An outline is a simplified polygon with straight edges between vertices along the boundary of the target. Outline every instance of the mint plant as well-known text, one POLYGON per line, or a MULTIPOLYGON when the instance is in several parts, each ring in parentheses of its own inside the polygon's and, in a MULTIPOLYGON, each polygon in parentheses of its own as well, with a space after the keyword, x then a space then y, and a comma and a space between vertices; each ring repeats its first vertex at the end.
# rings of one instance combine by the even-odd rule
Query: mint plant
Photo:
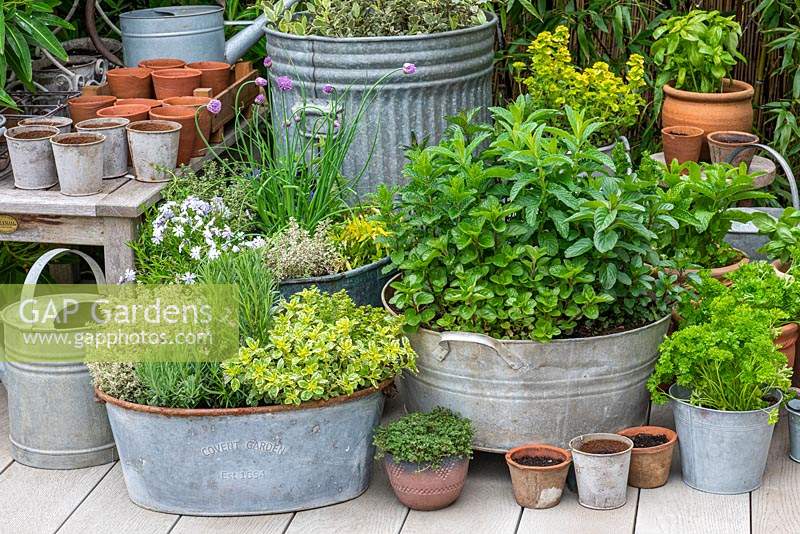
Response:
POLYGON ((439 145, 409 150, 408 185, 401 189, 393 210, 385 209, 382 217, 389 235, 381 239, 391 252, 392 268, 398 268, 403 276, 392 284, 391 304, 401 312, 408 327, 481 332, 497 338, 548 340, 557 337, 588 335, 638 326, 667 315, 676 278, 659 273, 658 228, 679 225, 670 214, 672 206, 660 200, 658 169, 648 161, 636 172, 625 172, 630 165, 621 148, 616 154, 616 162, 596 149, 589 139, 603 124, 586 120, 582 114, 566 108, 568 130, 549 126, 555 111, 534 109, 528 97, 521 96, 506 108, 491 108, 495 126, 475 124, 473 112, 456 119, 439 145), (616 166, 619 172, 606 171, 616 166))
POLYGON ((752 216, 752 222, 758 229, 761 234, 768 236, 769 240, 759 251, 764 254, 771 260, 777 260, 783 265, 787 266, 793 264, 800 256, 800 210, 790 207, 785 209, 777 220, 769 214, 762 212, 754 212, 752 216))

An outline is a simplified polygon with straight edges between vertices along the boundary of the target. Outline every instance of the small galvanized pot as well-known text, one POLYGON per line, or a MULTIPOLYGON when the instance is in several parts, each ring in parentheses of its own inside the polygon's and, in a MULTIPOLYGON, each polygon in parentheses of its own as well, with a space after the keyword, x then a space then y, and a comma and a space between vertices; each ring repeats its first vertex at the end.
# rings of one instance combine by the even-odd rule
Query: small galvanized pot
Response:
POLYGON ((106 139, 104 135, 97 133, 69 133, 56 135, 50 139, 57 168, 61 194, 68 196, 87 196, 99 193, 102 189, 103 169, 103 145, 106 139))
POLYGON ((129 153, 126 126, 131 122, 126 118, 107 117, 86 120, 76 125, 76 131, 84 133, 100 133, 106 137, 106 141, 103 145, 103 178, 107 179, 123 176, 128 172, 129 153))
POLYGON ((787 410, 788 416, 790 448, 789 453, 789 457, 794 461, 800 463, 800 399, 793 399, 787 403, 787 410))
POLYGON ((439 468, 432 469, 429 465, 405 462, 396 462, 391 454, 387 454, 384 459, 384 464, 392 489, 400 502, 411 509, 425 511, 439 510, 448 506, 457 500, 461 493, 466 479, 469 463, 469 458, 452 457, 445 459, 439 468))
POLYGON ((601 510, 607 510, 619 508, 625 505, 627 501, 627 486, 633 443, 629 438, 617 434, 595 433, 576 437, 570 441, 569 446, 572 452, 578 489, 579 504, 587 508, 601 510), (594 453, 583 450, 595 442, 605 440, 620 443, 620 451, 611 453, 594 453))
POLYGON ((694 406, 688 403, 689 393, 686 389, 673 384, 668 391, 672 401, 676 431, 681 438, 679 443, 681 455, 683 482, 693 488, 714 494, 736 494, 747 493, 760 487, 765 469, 774 428, 769 422, 769 411, 778 407, 782 399, 782 394, 776 390, 772 395, 777 399, 769 408, 742 412, 722 411, 694 406))
POLYGON ((171 177, 168 171, 174 170, 177 164, 181 125, 177 122, 160 120, 149 120, 130 123, 126 128, 128 135, 128 144, 136 180, 153 183, 170 181, 171 177))
POLYGON ((49 126, 56 127, 60 133, 70 133, 73 122, 72 118, 66 117, 53 116, 51 117, 43 117, 27 118, 19 121, 18 126, 49 126))
POLYGON ((373 263, 341 273, 317 277, 297 279, 289 279, 281 281, 278 288, 283 298, 287 300, 295 293, 314 286, 318 287, 320 291, 331 294, 344 289, 354 302, 360 306, 367 305, 381 307, 381 292, 384 286, 393 275, 393 273, 383 274, 382 269, 391 262, 388 257, 373 263))
POLYGON ((59 130, 51 126, 17 126, 6 131, 5 136, 14 177, 14 186, 20 189, 30 190, 47 189, 58 183, 58 176, 50 142, 50 138, 59 134, 59 130))
POLYGON ((632 451, 631 464, 628 484, 633 487, 650 489, 660 487, 666 484, 668 480, 672 463, 674 449, 678 438, 676 433, 672 429, 654 426, 639 426, 626 429, 617 433, 633 440, 638 434, 663 435, 667 436, 668 442, 653 447, 641 448, 634 447, 632 451))
MULTIPOLYGON (((355 498, 366 490, 370 482, 374 452, 372 434, 380 419, 385 398, 381 389, 370 388, 348 396, 294 406, 277 406, 219 409, 169 409, 135 404, 116 399, 97 390, 98 397, 105 402, 110 423, 119 452, 125 482, 131 501, 145 508, 166 513, 207 516, 232 516, 290 512, 329 505, 355 498)), ((389 380, 380 387, 388 387, 389 380)))
POLYGON ((505 458, 510 472, 515 500, 521 506, 526 508, 541 509, 551 508, 559 504, 572 460, 571 452, 558 447, 540 444, 530 444, 511 449, 506 453, 505 458), (535 457, 537 456, 551 458, 562 462, 551 466, 535 466, 518 463, 518 459, 525 456, 535 457))

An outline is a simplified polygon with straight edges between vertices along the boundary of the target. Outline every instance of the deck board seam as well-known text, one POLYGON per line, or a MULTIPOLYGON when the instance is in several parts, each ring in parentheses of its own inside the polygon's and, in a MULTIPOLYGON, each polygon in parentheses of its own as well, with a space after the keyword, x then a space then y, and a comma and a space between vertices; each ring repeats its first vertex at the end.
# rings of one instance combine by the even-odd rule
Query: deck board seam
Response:
POLYGON ((519 508, 516 524, 514 530, 514 534, 518 534, 525 508, 521 506, 519 508))
POLYGON ((176 515, 174 520, 172 524, 166 532, 165 534, 171 534, 179 522, 184 516, 182 515, 176 515))
POLYGON ((14 461, 13 459, 7 463, 1 470, 0 468, 0 475, 2 475, 11 465, 15 463, 15 459, 14 461))
POLYGON ((289 520, 284 527, 281 533, 282 534, 286 534, 297 514, 296 512, 292 512, 292 514, 289 520))
POLYGON ((59 525, 53 532, 53 534, 57 534, 75 513, 84 503, 86 500, 106 477, 116 465, 119 461, 115 461, 110 463, 110 467, 106 471, 96 482, 76 505, 73 509, 64 519, 59 525))
POLYGON ((410 513, 410 508, 406 508, 405 514, 404 515, 403 520, 400 525, 399 529, 398 529, 396 534, 401 534, 406 523, 408 517, 410 513))

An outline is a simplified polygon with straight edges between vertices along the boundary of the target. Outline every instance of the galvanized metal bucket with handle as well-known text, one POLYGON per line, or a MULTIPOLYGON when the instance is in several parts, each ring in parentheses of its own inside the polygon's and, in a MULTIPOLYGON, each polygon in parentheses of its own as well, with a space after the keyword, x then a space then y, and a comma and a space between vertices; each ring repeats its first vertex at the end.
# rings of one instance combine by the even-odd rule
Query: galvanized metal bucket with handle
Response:
POLYGON ((36 285, 42 272, 51 260, 65 253, 76 254, 88 263, 98 284, 105 284, 105 278, 99 265, 89 256, 80 251, 58 248, 47 252, 34 263, 26 277, 19 302, 7 306, 0 314, 4 328, 4 341, 7 363, 4 375, 4 384, 8 393, 8 409, 12 455, 16 461, 29 466, 47 469, 76 469, 108 463, 117 459, 116 449, 104 406, 95 400, 91 379, 87 368, 82 362, 84 347, 75 340, 84 334, 88 328, 60 328, 55 319, 29 324, 20 313, 20 303, 30 303, 30 310, 46 306, 46 302, 87 304, 97 300, 98 294, 78 293, 37 300, 35 296, 36 285), (48 335, 47 350, 43 350, 42 344, 30 340, 43 340, 48 335))

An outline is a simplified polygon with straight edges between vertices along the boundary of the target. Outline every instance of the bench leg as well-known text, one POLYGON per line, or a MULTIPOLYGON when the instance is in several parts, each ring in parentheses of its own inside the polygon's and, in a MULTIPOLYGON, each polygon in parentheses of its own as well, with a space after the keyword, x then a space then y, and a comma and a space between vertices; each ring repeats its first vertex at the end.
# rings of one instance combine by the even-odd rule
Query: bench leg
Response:
POLYGON ((127 245, 137 237, 138 218, 125 218, 109 217, 104 219, 104 243, 105 275, 109 284, 118 284, 126 270, 135 268, 133 250, 127 245))

